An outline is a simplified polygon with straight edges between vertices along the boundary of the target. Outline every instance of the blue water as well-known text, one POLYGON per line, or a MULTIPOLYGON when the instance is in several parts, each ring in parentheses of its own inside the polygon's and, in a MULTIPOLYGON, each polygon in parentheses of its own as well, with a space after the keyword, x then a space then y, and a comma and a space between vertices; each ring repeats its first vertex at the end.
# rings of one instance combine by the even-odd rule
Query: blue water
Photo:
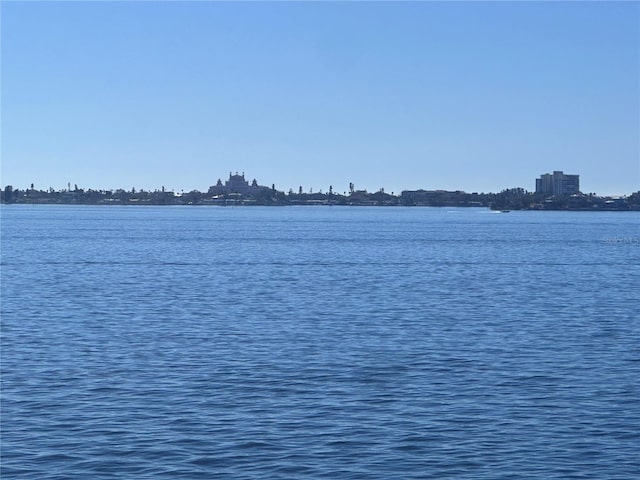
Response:
POLYGON ((640 477, 640 218, 639 213, 531 212, 494 213, 484 209, 319 207, 187 207, 2 206, 1 478, 58 479, 212 479, 447 479, 630 479, 640 477))

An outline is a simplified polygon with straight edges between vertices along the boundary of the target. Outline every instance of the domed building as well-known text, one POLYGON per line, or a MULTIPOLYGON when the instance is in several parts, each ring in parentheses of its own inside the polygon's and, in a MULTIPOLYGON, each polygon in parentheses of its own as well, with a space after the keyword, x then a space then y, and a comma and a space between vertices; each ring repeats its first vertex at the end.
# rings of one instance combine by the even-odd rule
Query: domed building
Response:
POLYGON ((269 187, 258 185, 256 180, 254 179, 250 185, 245 179, 244 171, 241 175, 236 172, 235 175, 230 172, 228 180, 223 184, 221 179, 218 180, 215 186, 211 186, 208 191, 208 194, 213 195, 219 195, 230 194, 232 193, 246 195, 255 194, 266 190, 270 190, 269 187))

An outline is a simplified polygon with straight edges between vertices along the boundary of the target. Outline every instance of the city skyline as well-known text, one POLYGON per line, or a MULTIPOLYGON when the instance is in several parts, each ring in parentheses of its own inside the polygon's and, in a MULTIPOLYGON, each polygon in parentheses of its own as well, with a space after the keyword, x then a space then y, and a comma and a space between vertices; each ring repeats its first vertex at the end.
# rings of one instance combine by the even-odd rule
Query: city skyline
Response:
POLYGON ((330 186, 327 190, 305 191, 300 185, 297 192, 292 189, 286 192, 277 189, 275 185, 260 185, 256 179, 251 180, 238 172, 230 172, 227 180, 220 179, 205 192, 191 190, 175 192, 164 187, 150 191, 136 188, 107 190, 80 187, 76 186, 61 190, 38 190, 33 187, 21 190, 9 185, 0 191, 0 202, 4 204, 39 204, 167 206, 318 206, 373 206, 390 207, 394 206, 459 207, 482 207, 507 213, 513 210, 563 210, 601 212, 614 211, 640 211, 640 190, 629 195, 611 197, 579 192, 579 175, 554 170, 553 174, 543 174, 536 181, 536 191, 532 192, 520 187, 505 189, 499 192, 480 192, 449 191, 438 189, 403 190, 398 194, 381 189, 375 192, 358 189, 350 182, 348 191, 342 192, 330 186))
MULTIPOLYGON (((512 185, 493 190, 453 188, 442 188, 435 185, 424 185, 413 188, 402 188, 392 191, 383 186, 373 189, 341 179, 338 183, 317 187, 299 184, 295 187, 282 188, 274 183, 268 185, 259 185, 257 177, 245 177, 245 171, 229 171, 229 178, 224 181, 222 176, 218 176, 215 182, 210 181, 209 186, 201 189, 188 186, 169 187, 167 183, 160 184, 149 187, 133 185, 122 182, 118 185, 113 185, 106 187, 102 185, 89 185, 70 182, 56 188, 50 185, 32 183, 24 185, 7 183, 3 183, 1 189, 7 187, 20 190, 55 191, 69 191, 81 189, 102 190, 139 190, 151 192, 156 191, 186 192, 191 191, 207 192, 218 186, 232 182, 234 177, 240 178, 249 185, 249 181, 253 187, 266 188, 282 192, 297 191, 301 193, 313 193, 334 192, 339 195, 355 191, 365 191, 371 193, 380 191, 397 195, 404 191, 417 190, 423 190, 474 193, 498 193, 502 191, 515 188, 534 193, 545 193, 549 195, 569 195, 576 194, 589 195, 593 194, 605 197, 625 197, 640 191, 638 188, 627 193, 612 194, 589 191, 580 188, 580 174, 566 174, 562 171, 553 171, 553 174, 543 173, 531 181, 533 188, 528 185, 512 185)), ((200 181, 201 185, 207 183, 200 181)))
POLYGON ((164 185, 148 188, 132 186, 128 188, 122 185, 114 188, 103 188, 87 185, 82 185, 67 183, 66 188, 56 189, 52 187, 44 188, 33 183, 28 186, 6 184, 0 190, 13 191, 49 193, 78 192, 106 192, 117 191, 124 192, 167 193, 179 195, 189 193, 195 193, 209 195, 244 194, 252 196, 267 192, 272 192, 282 194, 324 194, 340 196, 364 193, 366 194, 381 193, 386 195, 397 196, 417 191, 424 192, 432 192, 491 195, 512 191, 518 191, 524 194, 531 194, 542 195, 547 198, 558 197, 579 197, 594 196, 604 198, 625 198, 640 195, 640 190, 633 191, 626 194, 616 195, 600 194, 596 192, 583 191, 580 187, 580 174, 566 174, 562 171, 555 170, 552 174, 545 173, 534 179, 535 188, 531 189, 523 186, 517 186, 505 187, 495 191, 481 191, 477 190, 469 191, 458 188, 452 189, 444 189, 431 186, 412 189, 403 188, 396 191, 390 191, 382 187, 375 190, 364 188, 359 188, 352 182, 348 182, 348 187, 343 189, 343 182, 336 185, 331 184, 326 188, 303 188, 302 184, 295 188, 281 189, 274 182, 267 185, 259 183, 257 178, 245 175, 244 171, 229 171, 228 177, 224 181, 222 175, 206 189, 188 188, 169 188, 164 185))
POLYGON ((318 3, 130 2, 2 2, 2 186, 64 189, 68 183, 95 188, 193 189, 206 191, 224 171, 246 171, 283 191, 333 188, 342 193, 352 181, 358 189, 396 191, 424 188, 489 192, 517 186, 534 191, 537 176, 556 170, 580 173, 582 191, 608 195, 629 195, 640 187, 640 68, 639 63, 640 5, 634 2, 593 3, 501 2, 318 3))

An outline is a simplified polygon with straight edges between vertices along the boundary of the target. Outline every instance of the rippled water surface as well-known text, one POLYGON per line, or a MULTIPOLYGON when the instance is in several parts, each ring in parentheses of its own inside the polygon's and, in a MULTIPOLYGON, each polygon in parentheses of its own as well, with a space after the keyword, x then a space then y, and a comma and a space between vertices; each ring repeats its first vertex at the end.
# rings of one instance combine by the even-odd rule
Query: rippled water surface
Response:
POLYGON ((214 478, 243 479, 583 478, 630 479, 640 475, 640 217, 637 213, 529 212, 495 213, 481 209, 305 207, 253 208, 37 206, 2 206, 1 479, 214 478))

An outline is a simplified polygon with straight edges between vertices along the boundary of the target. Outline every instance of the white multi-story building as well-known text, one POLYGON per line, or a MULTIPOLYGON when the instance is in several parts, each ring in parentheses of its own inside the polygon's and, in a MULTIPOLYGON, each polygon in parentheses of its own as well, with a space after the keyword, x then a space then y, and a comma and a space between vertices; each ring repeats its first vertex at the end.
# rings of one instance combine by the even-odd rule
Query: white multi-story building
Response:
POLYGON ((554 171, 553 174, 543 174, 536 181, 536 193, 540 193, 560 196, 580 193, 579 182, 579 175, 573 175, 565 174, 561 171, 554 171))

